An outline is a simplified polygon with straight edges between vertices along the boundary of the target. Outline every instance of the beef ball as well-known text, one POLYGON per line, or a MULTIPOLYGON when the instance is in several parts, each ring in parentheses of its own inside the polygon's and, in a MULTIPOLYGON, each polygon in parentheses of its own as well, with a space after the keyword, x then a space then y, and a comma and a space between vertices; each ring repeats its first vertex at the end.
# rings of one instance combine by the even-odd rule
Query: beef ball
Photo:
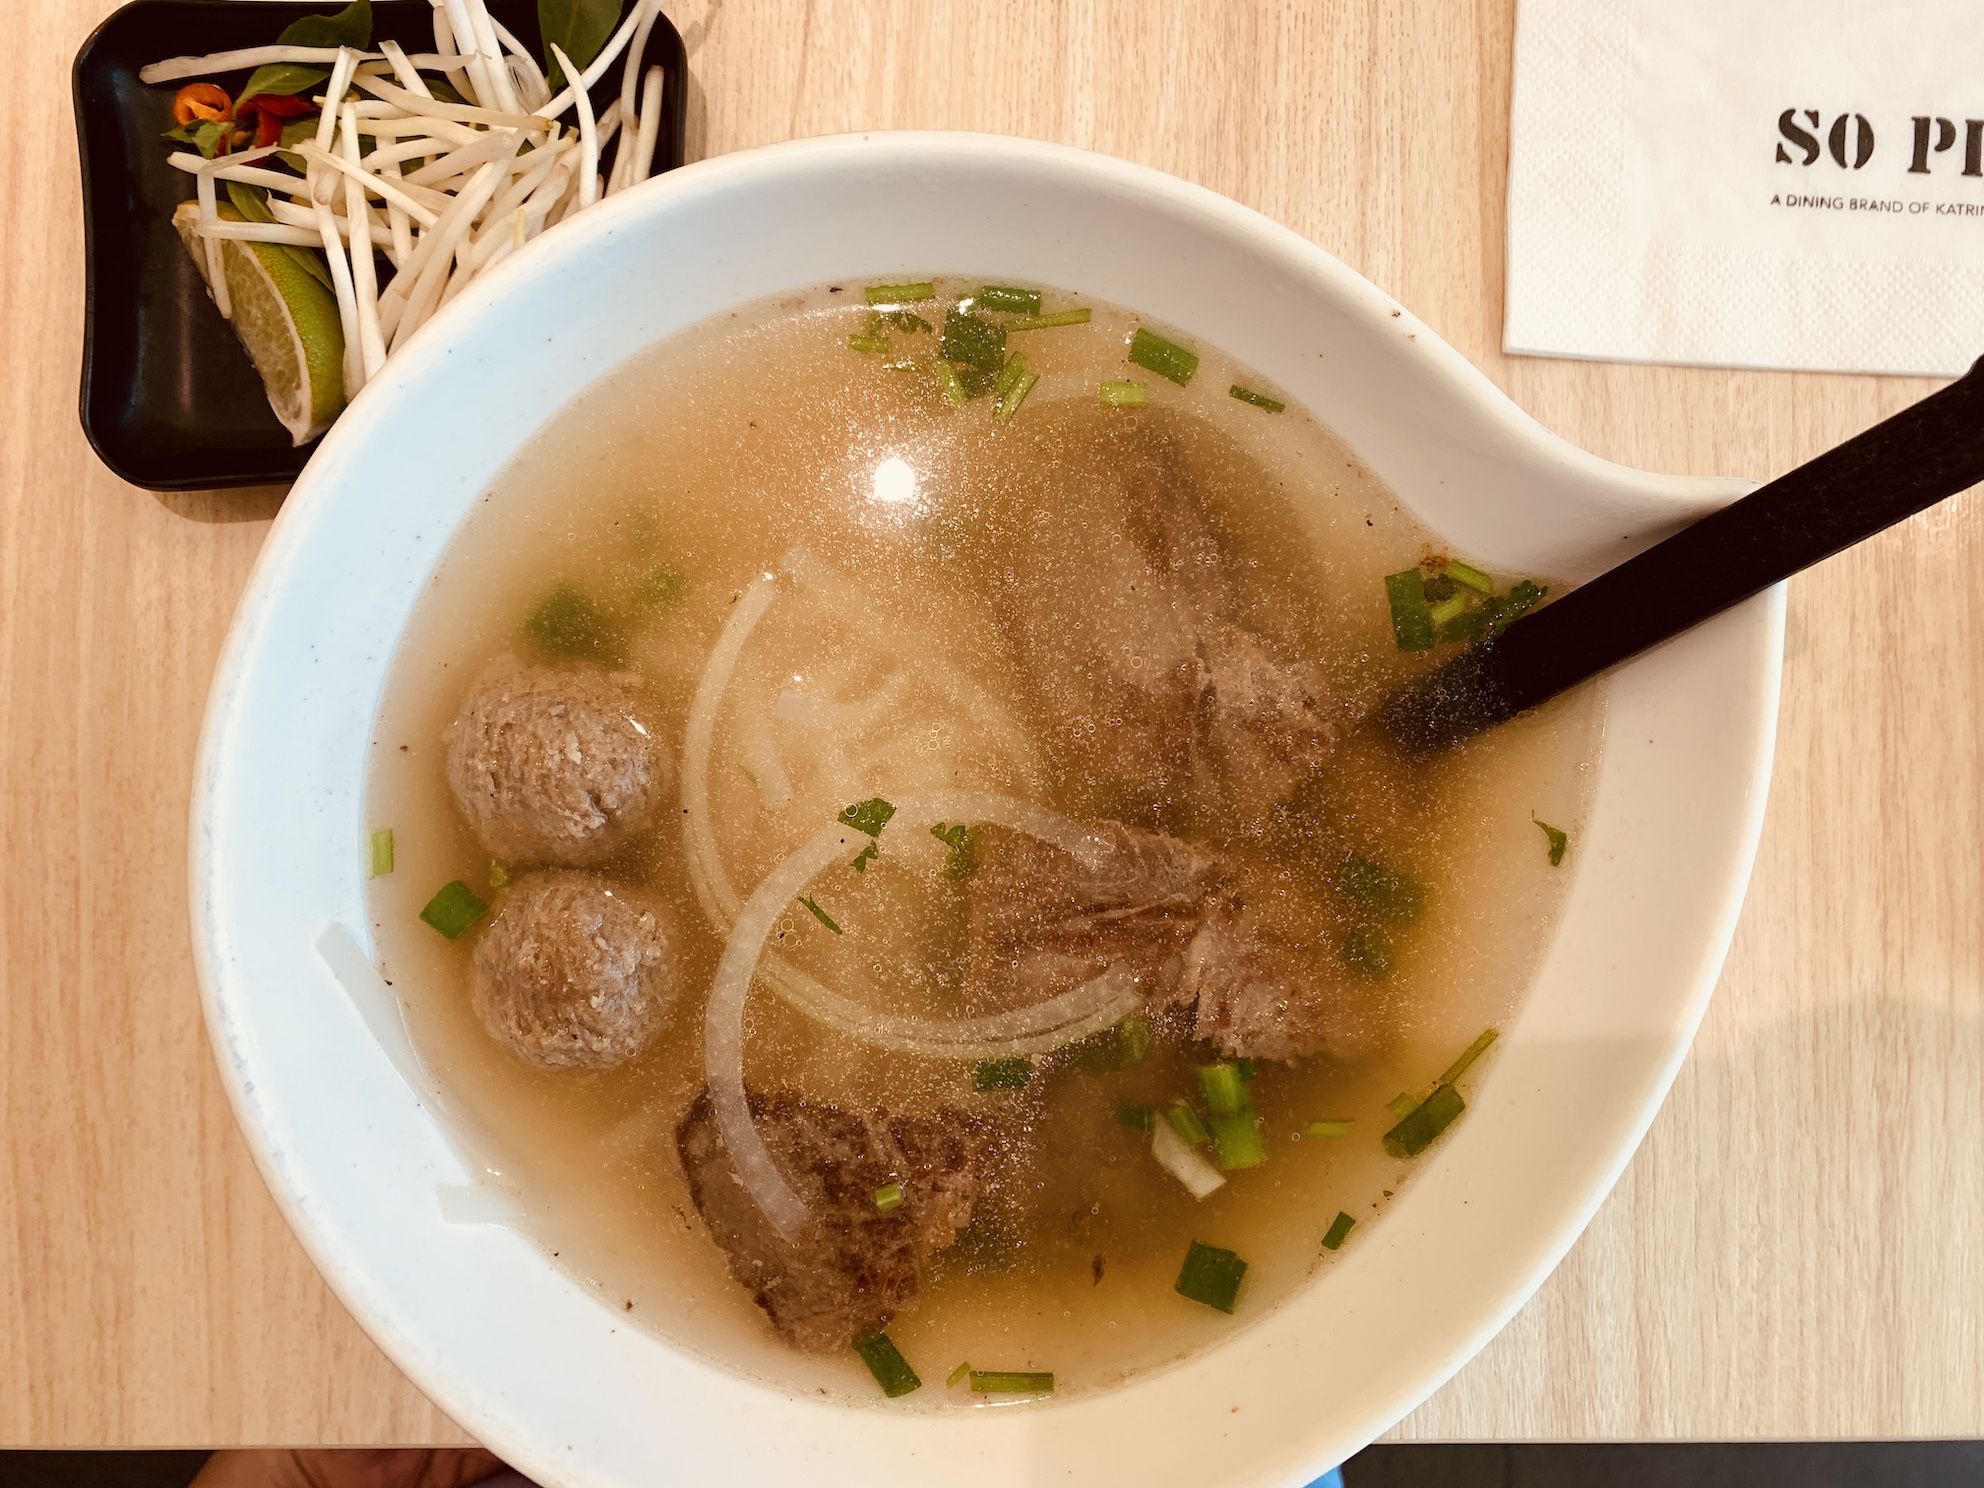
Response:
POLYGON ((527 666, 511 658, 501 658, 480 675, 447 737, 446 775, 460 809, 490 853, 500 861, 580 867, 598 863, 655 821, 670 783, 669 756, 632 691, 601 671, 527 666))
POLYGON ((643 896, 594 873, 552 869, 520 876, 506 893, 475 952, 471 1003, 484 1026, 526 1063, 542 1069, 610 1069, 639 1054, 668 1021, 676 997, 674 959, 662 918, 643 896))

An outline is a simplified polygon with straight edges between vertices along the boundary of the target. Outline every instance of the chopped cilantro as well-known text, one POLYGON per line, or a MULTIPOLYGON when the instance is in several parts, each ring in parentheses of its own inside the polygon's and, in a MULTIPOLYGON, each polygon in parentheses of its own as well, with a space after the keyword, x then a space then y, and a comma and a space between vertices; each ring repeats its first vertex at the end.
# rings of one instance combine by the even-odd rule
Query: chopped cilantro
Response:
POLYGON ((806 908, 823 926, 836 935, 844 934, 842 929, 826 912, 821 909, 812 898, 802 897, 797 901, 806 908))
POLYGON ((624 640, 618 624, 571 586, 559 585, 540 604, 525 621, 526 632, 543 650, 560 655, 588 657, 610 664, 620 657, 624 640))
POLYGON ((908 283, 867 286, 863 292, 869 305, 898 305, 934 299, 936 295, 934 284, 927 282, 908 283))
POLYGON ((839 814, 838 821, 872 837, 876 837, 896 812, 894 805, 882 798, 876 797, 845 807, 839 814))
POLYGON ((1548 860, 1552 867, 1561 865, 1568 848, 1568 835, 1560 829, 1532 817, 1532 819, 1546 835, 1548 846, 1548 860))
POLYGON ((945 360, 957 365, 973 367, 996 378, 1004 366, 1007 333, 1004 327, 953 308, 946 314, 939 355, 945 360))
POLYGON ((1229 388, 1229 396, 1272 413, 1282 413, 1287 405, 1282 401, 1234 384, 1229 388))
POLYGON ((1415 879, 1353 853, 1339 865, 1336 887, 1346 896, 1384 922, 1399 926, 1409 925, 1419 917, 1424 905, 1425 891, 1415 879))
POLYGON ((947 845, 951 849, 943 870, 945 876, 958 881, 969 879, 976 870, 975 849, 976 829, 960 824, 951 826, 940 822, 929 829, 932 835, 947 845))

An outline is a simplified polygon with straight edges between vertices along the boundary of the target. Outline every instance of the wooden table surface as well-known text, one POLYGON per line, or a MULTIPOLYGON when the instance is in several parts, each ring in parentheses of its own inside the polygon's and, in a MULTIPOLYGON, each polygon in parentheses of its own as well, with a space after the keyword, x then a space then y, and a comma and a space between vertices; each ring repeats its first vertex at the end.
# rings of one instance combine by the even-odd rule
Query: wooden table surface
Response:
MULTIPOLYGON (((439 1442, 461 1435, 360 1333, 289 1236, 236 1133, 202 1030, 187 939, 185 812, 195 740, 213 661, 280 492, 156 495, 122 485, 93 459, 75 418, 82 302, 80 213, 67 64, 111 0, 41 0, 10 6, 10 146, 0 156, 0 1070, 0 1446, 439 1442)), ((1980 1038, 1979 718, 1984 716, 1984 518, 1975 491, 1793 582, 1776 780, 1756 874, 1720 991, 1673 1094, 1623 1181, 1563 1266, 1502 1336, 1394 1433, 1400 1439, 1984 1436, 1984 1039, 1980 1038)), ((691 158, 799 136, 875 127, 974 128, 1060 140, 1151 164, 1230 195, 1290 224, 1411 306, 1545 424, 1606 457, 1655 470, 1770 477, 1926 393, 1928 382, 1656 368, 1511 358, 1499 354, 1513 0, 1003 0, 717 0, 682 0, 669 11, 692 44, 691 158)))

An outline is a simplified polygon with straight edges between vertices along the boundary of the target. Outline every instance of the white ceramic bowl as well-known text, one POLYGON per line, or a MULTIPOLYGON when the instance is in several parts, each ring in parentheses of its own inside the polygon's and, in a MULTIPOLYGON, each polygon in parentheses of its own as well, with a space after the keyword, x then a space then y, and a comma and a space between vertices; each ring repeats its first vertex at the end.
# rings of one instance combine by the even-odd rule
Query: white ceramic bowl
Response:
POLYGON ((1600 461, 1547 434, 1409 312, 1307 241, 1233 202, 1158 173, 1092 154, 992 136, 903 134, 817 140, 726 157, 671 173, 542 238, 451 306, 340 419, 294 489, 264 549, 220 662, 197 767, 191 858, 195 942, 211 1035, 237 1115, 286 1218, 342 1300, 397 1364, 464 1428, 545 1485, 772 1484, 868 1488, 881 1479, 947 1484, 1301 1485, 1365 1444, 1436 1389, 1526 1301, 1587 1222, 1645 1131, 1697 1027, 1731 936, 1760 828, 1774 729, 1784 607, 1777 589, 1622 668, 1609 681, 1609 737, 1567 908, 1535 984, 1468 1116, 1380 1225, 1306 1290, 1191 1361, 1095 1397, 991 1411, 908 1414, 792 1396, 702 1363, 631 1327, 506 1226, 447 1223, 435 1193, 469 1181, 464 1162, 401 1076, 404 1039, 388 1007, 359 1007, 325 964, 343 924, 364 941, 361 801, 369 734, 399 633, 442 549, 480 491, 549 416, 544 389, 582 387, 657 340, 724 308, 797 286, 945 271, 1060 285, 1131 306, 1224 348, 1317 411, 1437 533, 1499 568, 1585 578, 1746 489, 1742 482, 1655 477, 1600 461))

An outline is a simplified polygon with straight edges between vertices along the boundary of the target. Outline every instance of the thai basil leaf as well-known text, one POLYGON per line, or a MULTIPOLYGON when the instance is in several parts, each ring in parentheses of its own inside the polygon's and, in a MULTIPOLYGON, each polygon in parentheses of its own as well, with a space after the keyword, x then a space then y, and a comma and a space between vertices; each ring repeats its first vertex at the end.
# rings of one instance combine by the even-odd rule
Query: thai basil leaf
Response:
POLYGON ((257 68, 236 100, 236 107, 257 95, 292 96, 330 78, 330 70, 294 63, 271 63, 257 68))
POLYGON ((353 0, 346 8, 333 15, 316 15, 303 17, 284 29, 278 38, 279 44, 312 47, 369 49, 372 33, 371 0, 353 0))
POLYGON ((203 157, 213 160, 221 140, 234 126, 226 121, 209 120, 176 127, 163 135, 166 140, 193 145, 203 157))
POLYGON ((550 88, 557 90, 563 86, 562 72, 550 53, 550 46, 555 43, 582 69, 590 64, 613 33, 621 12, 621 0, 538 0, 538 15, 545 48, 546 69, 550 88))

